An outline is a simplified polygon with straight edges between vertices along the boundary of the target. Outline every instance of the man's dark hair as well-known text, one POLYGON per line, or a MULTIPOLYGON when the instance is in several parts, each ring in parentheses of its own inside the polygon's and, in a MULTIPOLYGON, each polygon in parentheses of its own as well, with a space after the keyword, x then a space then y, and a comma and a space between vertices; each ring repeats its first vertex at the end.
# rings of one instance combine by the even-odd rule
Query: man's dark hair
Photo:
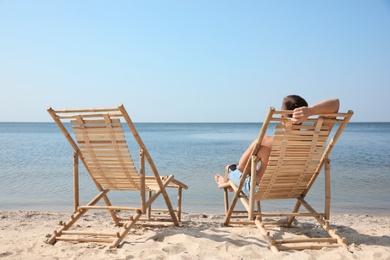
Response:
MULTIPOLYGON (((301 97, 298 95, 289 95, 285 97, 284 97, 282 105, 282 110, 293 110, 296 108, 303 107, 303 106, 307 107, 308 105, 308 104, 305 99, 301 97)), ((292 113, 291 115, 288 115, 288 117, 292 117, 292 113)))

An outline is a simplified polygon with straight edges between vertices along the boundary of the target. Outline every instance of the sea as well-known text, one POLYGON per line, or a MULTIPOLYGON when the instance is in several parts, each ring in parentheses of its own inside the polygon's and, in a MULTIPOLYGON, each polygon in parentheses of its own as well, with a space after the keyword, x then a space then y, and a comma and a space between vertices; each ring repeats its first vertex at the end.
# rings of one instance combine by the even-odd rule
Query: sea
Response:
MULTIPOLYGON (((161 176, 173 173, 174 177, 189 186, 188 190, 183 190, 183 211, 190 213, 224 213, 224 202, 223 191, 218 188, 213 178, 216 173, 224 174, 224 169, 227 164, 236 163, 251 141, 257 137, 262 124, 258 123, 134 123, 161 176)), ((0 122, 0 210, 65 211, 73 211, 73 152, 67 140, 54 123, 14 123, 0 122)), ((338 213, 376 215, 390 215, 390 123, 367 123, 351 122, 344 131, 331 154, 331 212, 338 213)), ((324 173, 322 172, 307 196, 307 200, 318 212, 324 209, 324 173)), ((80 162, 80 201, 85 204, 97 194, 97 190, 80 162)), ((123 191, 119 192, 110 191, 109 195, 114 205, 132 205, 139 203, 139 193, 123 191)), ((281 201, 266 201, 262 205, 264 211, 272 211, 292 208, 295 203, 289 199, 281 201)), ((138 163, 138 147, 127 129, 125 132, 134 161, 138 163)), ((177 202, 175 190, 168 190, 173 206, 177 202)), ((155 202, 157 207, 164 207, 164 201, 161 199, 155 202)), ((147 175, 151 173, 147 167, 147 175)))

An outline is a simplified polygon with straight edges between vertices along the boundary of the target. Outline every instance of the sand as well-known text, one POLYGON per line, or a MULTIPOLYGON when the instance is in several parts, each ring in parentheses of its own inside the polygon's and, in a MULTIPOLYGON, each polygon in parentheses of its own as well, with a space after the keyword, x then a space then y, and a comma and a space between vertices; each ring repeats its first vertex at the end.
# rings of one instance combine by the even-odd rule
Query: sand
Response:
MULTIPOLYGON (((54 246, 45 243, 47 236, 57 229, 61 220, 67 221, 70 213, 60 212, 13 211, 0 211, 0 259, 7 259, 149 259, 333 259, 390 259, 390 216, 381 216, 342 214, 332 216, 331 225, 339 230, 339 235, 347 238, 348 248, 295 251, 286 251, 275 254, 269 250, 258 229, 254 226, 244 226, 226 227, 222 225, 223 219, 223 214, 193 213, 183 213, 182 227, 153 227, 137 226, 117 249, 109 249, 107 244, 95 243, 89 243, 57 242, 54 246)), ((112 222, 104 212, 89 213, 80 223, 85 229, 100 225, 106 228, 112 227, 112 222)), ((313 232, 318 232, 318 226, 313 222, 303 224, 299 221, 296 225, 305 227, 313 232)), ((283 235, 289 235, 282 230, 283 235)))

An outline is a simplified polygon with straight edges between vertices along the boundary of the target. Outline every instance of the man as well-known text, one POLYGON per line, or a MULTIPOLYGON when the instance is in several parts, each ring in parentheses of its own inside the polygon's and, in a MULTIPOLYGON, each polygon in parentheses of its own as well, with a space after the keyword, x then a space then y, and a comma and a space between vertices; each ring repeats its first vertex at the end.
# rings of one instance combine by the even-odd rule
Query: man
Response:
MULTIPOLYGON (((310 106, 309 106, 305 99, 297 95, 290 95, 283 98, 282 110, 291 110, 295 111, 290 115, 293 124, 299 124, 306 120, 309 116, 321 114, 335 113, 338 112, 340 103, 338 98, 325 100, 310 106)), ((242 173, 243 172, 257 139, 255 139, 243 154, 240 159, 238 165, 227 165, 225 169, 225 175, 217 174, 215 176, 215 180, 218 185, 226 183, 230 179, 237 185, 239 184, 242 173)), ((257 154, 258 163, 260 162, 261 164, 256 173, 256 182, 258 185, 267 166, 273 140, 273 136, 265 136, 262 141, 260 148, 257 154)), ((243 193, 249 194, 250 175, 248 175, 243 186, 243 193)), ((232 191, 231 187, 229 190, 232 191)))

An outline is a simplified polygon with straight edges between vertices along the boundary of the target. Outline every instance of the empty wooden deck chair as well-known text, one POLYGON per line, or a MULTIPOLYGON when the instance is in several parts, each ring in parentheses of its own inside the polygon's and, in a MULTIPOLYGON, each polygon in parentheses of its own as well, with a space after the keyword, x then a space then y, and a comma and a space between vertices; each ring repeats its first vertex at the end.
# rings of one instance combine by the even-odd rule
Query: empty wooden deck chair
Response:
POLYGON ((147 149, 144 144, 123 105, 117 107, 109 108, 75 109, 55 110, 49 107, 48 111, 74 150, 74 184, 75 188, 74 199, 74 212, 68 222, 62 223, 62 227, 58 230, 46 241, 52 245, 58 241, 101 242, 110 243, 110 248, 116 248, 138 221, 169 221, 177 226, 181 223, 182 188, 187 189, 186 185, 174 179, 174 175, 160 176, 147 149), (121 226, 117 232, 87 232, 77 231, 75 223, 90 210, 108 210, 116 226, 121 226), (79 205, 78 169, 79 159, 83 163, 98 190, 98 195, 85 205, 79 205), (113 206, 107 196, 111 190, 134 191, 139 193, 139 204, 127 206, 113 206), (138 172, 132 159, 123 130, 122 125, 128 126, 140 149, 138 172), (166 209, 158 210, 158 215, 152 213, 152 204, 161 194, 166 205, 166 209), (176 209, 174 209, 168 195, 167 188, 177 189, 178 196, 176 209), (122 218, 117 214, 119 211, 129 213, 127 218, 122 218), (149 165, 149 169, 152 173, 147 176, 145 159, 149 165), (70 121, 73 134, 69 133, 67 127, 70 121))
POLYGON ((241 183, 237 186, 231 181, 218 187, 224 188, 226 217, 224 224, 254 224, 260 229, 261 233, 272 251, 286 250, 319 249, 325 247, 345 246, 345 238, 340 238, 335 230, 330 229, 329 223, 330 211, 330 161, 329 156, 332 149, 352 116, 353 112, 322 115, 309 119, 300 125, 294 125, 287 116, 291 111, 277 111, 271 107, 264 121, 255 146, 241 178, 241 183), (308 238, 310 237, 284 239, 280 237, 282 232, 271 233, 268 228, 289 227, 297 217, 313 217, 325 231, 325 237, 308 238), (268 164, 260 182, 257 187, 255 178, 251 178, 251 187, 250 194, 241 193, 245 178, 249 174, 255 176, 257 165, 256 155, 268 128, 274 127, 274 137, 268 164), (323 211, 317 211, 304 199, 323 168, 325 172, 325 203, 323 211), (293 206, 297 202, 290 212, 262 212, 260 202, 267 200, 287 200, 287 204, 290 199, 293 206), (234 197, 229 202, 228 191, 230 187, 234 190, 234 197), (235 209, 238 199, 242 202, 244 210, 235 209), (304 212, 300 210, 302 205, 306 209, 304 212), (276 239, 277 235, 281 239, 276 239))

